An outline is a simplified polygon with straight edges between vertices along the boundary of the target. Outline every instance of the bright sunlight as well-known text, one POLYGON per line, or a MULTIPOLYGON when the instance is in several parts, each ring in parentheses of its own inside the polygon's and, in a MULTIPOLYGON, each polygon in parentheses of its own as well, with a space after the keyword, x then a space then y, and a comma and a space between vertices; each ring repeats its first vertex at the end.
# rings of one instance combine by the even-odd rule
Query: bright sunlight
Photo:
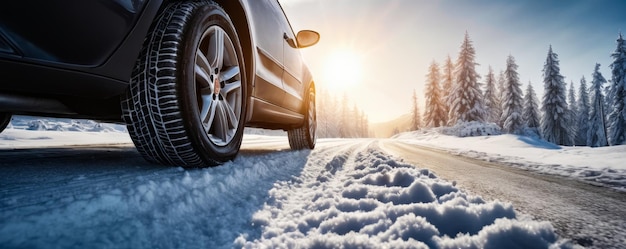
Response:
POLYGON ((324 73, 324 82, 328 88, 342 90, 348 89, 358 84, 362 78, 361 61, 358 55, 351 51, 346 50, 335 52, 328 58, 324 73))

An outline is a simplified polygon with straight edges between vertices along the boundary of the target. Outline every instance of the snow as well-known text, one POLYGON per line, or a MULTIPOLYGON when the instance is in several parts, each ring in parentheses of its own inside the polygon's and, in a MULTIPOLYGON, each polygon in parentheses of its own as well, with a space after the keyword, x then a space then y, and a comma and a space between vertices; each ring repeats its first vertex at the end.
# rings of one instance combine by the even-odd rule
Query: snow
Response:
MULTIPOLYGON (((567 239, 559 237, 550 222, 533 220, 516 212, 510 203, 486 200, 457 187, 455 183, 438 178, 435 172, 409 164, 382 152, 373 140, 321 139, 316 150, 308 151, 281 150, 287 143, 284 136, 245 135, 243 148, 264 148, 267 153, 259 153, 254 150, 243 152, 233 161, 218 167, 188 170, 174 167, 157 167, 149 165, 130 165, 111 173, 112 183, 99 185, 99 177, 114 169, 67 178, 64 172, 46 175, 53 187, 60 189, 49 195, 33 196, 33 191, 19 191, 23 184, 6 185, 6 175, 0 177, 0 246, 10 248, 251 248, 573 248, 567 239), (8 197, 4 195, 12 191, 18 193, 8 197)), ((407 142, 432 145, 461 154, 495 160, 523 161, 532 159, 563 164, 552 168, 576 168, 579 158, 587 158, 602 167, 588 169, 604 173, 606 167, 623 173, 616 163, 618 155, 624 153, 624 147, 611 147, 596 153, 586 153, 585 148, 564 149, 541 141, 506 135, 462 138, 439 134, 432 130, 427 132, 402 134, 397 139, 407 142), (517 153, 524 150, 524 157, 517 153)), ((0 152, 17 148, 41 148, 86 144, 125 144, 132 147, 126 131, 116 126, 101 132, 87 132, 90 123, 81 125, 83 132, 27 130, 26 126, 14 124, 0 135, 0 152)), ((26 171, 36 172, 36 166, 24 165, 26 171)), ((527 167, 540 167, 529 161, 527 167)), ((50 121, 42 120, 47 128, 50 121)))
POLYGON ((18 116, 13 118, 7 129, 0 134, 0 149, 13 149, 37 147, 86 145, 95 143, 102 144, 125 144, 132 143, 124 125, 100 123, 90 120, 81 120, 50 118, 45 118, 25 116, 18 116))
POLYGON ((492 162, 497 162, 514 167, 535 171, 541 173, 556 175, 578 179, 599 185, 613 188, 620 191, 626 191, 626 165, 623 160, 626 153, 626 145, 603 147, 596 147, 580 146, 576 147, 555 145, 539 138, 528 136, 506 134, 500 135, 495 131, 497 126, 489 124, 474 123, 466 123, 453 127, 437 128, 399 134, 395 138, 407 143, 429 146, 447 151, 452 154, 479 159, 492 162), (468 135, 469 131, 474 131, 473 136, 468 135))

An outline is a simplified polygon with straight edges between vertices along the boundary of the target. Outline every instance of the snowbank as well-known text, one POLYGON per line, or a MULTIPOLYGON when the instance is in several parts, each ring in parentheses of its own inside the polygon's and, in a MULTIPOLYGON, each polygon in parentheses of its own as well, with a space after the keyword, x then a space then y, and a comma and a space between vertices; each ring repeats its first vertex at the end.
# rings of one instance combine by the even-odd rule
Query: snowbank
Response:
POLYGON ((126 128, 124 125, 108 123, 102 123, 91 120, 85 120, 61 118, 52 118, 29 116, 20 116, 18 115, 13 117, 7 129, 9 130, 14 129, 20 130, 43 131, 62 131, 85 132, 127 132, 126 128))
MULTIPOLYGON (((626 165, 623 160, 626 153, 626 145, 594 148, 585 146, 577 147, 558 146, 536 137, 506 134, 502 135, 491 135, 484 133, 479 136, 467 137, 464 127, 425 129, 420 131, 403 133, 393 137, 406 143, 422 145, 438 148, 454 154, 488 161, 497 162, 511 166, 542 173, 558 175, 583 180, 591 183, 610 187, 622 191, 626 191, 626 165)), ((489 125, 482 129, 474 124, 470 130, 486 130, 491 129, 489 125)))

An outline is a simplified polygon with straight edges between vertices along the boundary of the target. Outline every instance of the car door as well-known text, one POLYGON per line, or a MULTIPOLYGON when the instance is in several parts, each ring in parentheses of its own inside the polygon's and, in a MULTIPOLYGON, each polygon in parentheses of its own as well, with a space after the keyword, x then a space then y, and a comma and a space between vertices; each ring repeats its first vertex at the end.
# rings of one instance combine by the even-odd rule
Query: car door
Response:
POLYGON ((277 0, 272 0, 278 7, 281 11, 280 15, 281 25, 281 29, 283 32, 283 64, 284 70, 282 78, 285 95, 283 99, 282 106, 293 111, 299 112, 302 108, 304 91, 304 82, 302 82, 304 67, 303 60, 296 41, 296 34, 294 33, 289 21, 277 0))
POLYGON ((255 33, 255 44, 258 56, 256 58, 256 75, 253 96, 262 100, 278 106, 282 105, 283 99, 285 94, 282 80, 284 68, 283 63, 283 21, 284 15, 276 0, 252 0, 247 2, 251 10, 252 21, 253 29, 255 33))

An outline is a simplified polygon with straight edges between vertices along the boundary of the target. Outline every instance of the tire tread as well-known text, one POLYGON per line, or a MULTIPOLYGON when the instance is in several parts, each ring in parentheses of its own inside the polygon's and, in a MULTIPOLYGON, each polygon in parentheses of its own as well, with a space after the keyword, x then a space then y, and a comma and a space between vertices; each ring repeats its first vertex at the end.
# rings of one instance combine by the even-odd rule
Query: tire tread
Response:
POLYGON ((151 32, 146 39, 143 50, 133 71, 130 87, 126 97, 122 102, 123 118, 126 123, 131 137, 138 151, 149 161, 164 164, 186 166, 195 166, 216 165, 219 161, 211 161, 207 162, 198 155, 185 128, 182 115, 180 111, 181 107, 177 99, 178 94, 176 85, 178 61, 176 60, 181 52, 181 43, 184 30, 189 20, 193 15, 193 11, 206 4, 215 4, 209 0, 202 2, 178 2, 170 4, 160 15, 151 32))

